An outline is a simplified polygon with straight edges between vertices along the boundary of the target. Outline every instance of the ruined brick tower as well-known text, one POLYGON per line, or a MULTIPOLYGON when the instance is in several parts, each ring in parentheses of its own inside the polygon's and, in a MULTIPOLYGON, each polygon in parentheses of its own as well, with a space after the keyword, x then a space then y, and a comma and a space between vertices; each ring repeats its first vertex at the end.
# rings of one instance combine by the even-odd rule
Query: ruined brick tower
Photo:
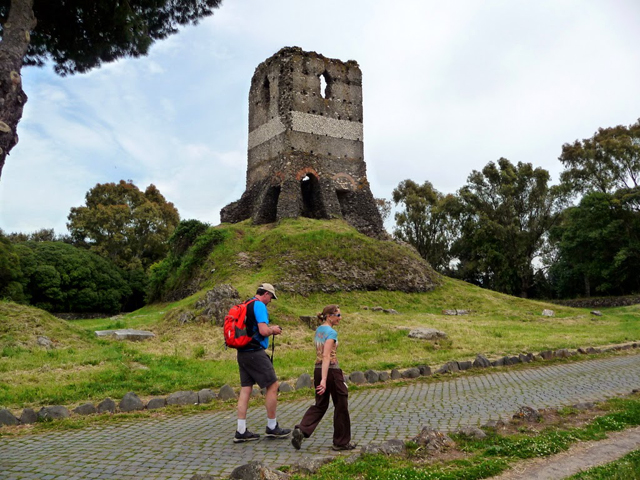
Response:
POLYGON ((250 218, 257 224, 272 223, 284 218, 302 216, 317 219, 343 218, 362 233, 377 237, 385 231, 366 177, 366 167, 363 156, 362 74, 357 62, 330 59, 314 52, 306 52, 297 47, 286 47, 259 65, 255 70, 249 94, 249 133, 246 189, 241 199, 224 207, 221 212, 221 221, 234 223, 250 218))

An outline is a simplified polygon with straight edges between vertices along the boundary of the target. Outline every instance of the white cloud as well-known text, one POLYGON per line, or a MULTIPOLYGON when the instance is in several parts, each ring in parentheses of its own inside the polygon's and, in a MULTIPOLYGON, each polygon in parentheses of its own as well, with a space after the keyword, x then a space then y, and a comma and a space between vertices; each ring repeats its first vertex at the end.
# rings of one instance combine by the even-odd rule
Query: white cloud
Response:
POLYGON ((567 0, 516 2, 509 0, 438 2, 434 0, 406 0, 392 4, 373 0, 327 0, 321 4, 288 0, 239 0, 225 2, 213 17, 152 46, 149 57, 116 61, 84 75, 60 78, 44 68, 23 70, 25 89, 30 98, 19 126, 20 143, 8 158, 0 184, 0 228, 12 231, 53 227, 62 231, 69 209, 82 203, 85 192, 96 184, 131 178, 141 189, 153 182, 183 216, 218 223, 220 208, 241 196, 245 183, 247 132, 247 95, 254 67, 284 46, 296 45, 334 58, 358 60, 363 72, 365 158, 374 195, 386 198, 402 179, 429 180, 442 191, 452 192, 463 185, 469 173, 502 156, 547 168, 556 179, 562 167, 557 159, 562 143, 589 136, 600 126, 633 123, 640 115, 640 99, 636 86, 640 73, 639 31, 640 5, 634 0, 611 2, 567 0))

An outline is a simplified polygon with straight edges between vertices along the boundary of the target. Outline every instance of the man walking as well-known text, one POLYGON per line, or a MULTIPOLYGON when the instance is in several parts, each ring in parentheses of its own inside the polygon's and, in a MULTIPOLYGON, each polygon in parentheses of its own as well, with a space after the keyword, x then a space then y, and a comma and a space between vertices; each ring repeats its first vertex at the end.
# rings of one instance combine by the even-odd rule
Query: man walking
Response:
POLYGON ((246 416, 253 385, 257 383, 260 388, 266 388, 265 403, 267 415, 267 424, 265 436, 276 438, 286 438, 292 430, 280 428, 276 418, 277 395, 279 386, 272 362, 266 353, 271 335, 278 335, 282 333, 282 329, 276 325, 270 326, 267 306, 272 299, 277 299, 274 287, 268 283, 263 283, 258 288, 256 294, 247 305, 246 322, 248 334, 252 336, 251 342, 245 347, 238 349, 237 358, 240 373, 241 389, 238 401, 238 412, 237 429, 234 439, 234 443, 238 443, 258 440, 261 435, 250 432, 246 425, 246 416))

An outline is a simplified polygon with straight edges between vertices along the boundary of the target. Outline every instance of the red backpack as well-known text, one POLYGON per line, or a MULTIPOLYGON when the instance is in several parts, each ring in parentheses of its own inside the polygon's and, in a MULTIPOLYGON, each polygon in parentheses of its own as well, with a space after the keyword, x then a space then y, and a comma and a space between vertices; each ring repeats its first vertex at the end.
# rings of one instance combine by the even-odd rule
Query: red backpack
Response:
POLYGON ((246 322, 247 307, 257 299, 253 298, 232 307, 224 320, 223 328, 226 346, 237 349, 247 346, 251 341, 254 338, 248 334, 246 322))

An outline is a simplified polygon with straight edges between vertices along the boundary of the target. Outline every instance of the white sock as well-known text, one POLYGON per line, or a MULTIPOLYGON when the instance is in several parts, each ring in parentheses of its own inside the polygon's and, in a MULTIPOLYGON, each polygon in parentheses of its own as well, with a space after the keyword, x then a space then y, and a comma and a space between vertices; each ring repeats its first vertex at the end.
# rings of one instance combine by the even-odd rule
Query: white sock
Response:
POLYGON ((276 418, 272 419, 268 419, 270 418, 266 419, 268 420, 267 426, 268 428, 273 430, 277 426, 277 422, 276 418))
POLYGON ((238 433, 243 434, 245 433, 246 429, 246 419, 238 419, 237 422, 237 429, 238 433))

